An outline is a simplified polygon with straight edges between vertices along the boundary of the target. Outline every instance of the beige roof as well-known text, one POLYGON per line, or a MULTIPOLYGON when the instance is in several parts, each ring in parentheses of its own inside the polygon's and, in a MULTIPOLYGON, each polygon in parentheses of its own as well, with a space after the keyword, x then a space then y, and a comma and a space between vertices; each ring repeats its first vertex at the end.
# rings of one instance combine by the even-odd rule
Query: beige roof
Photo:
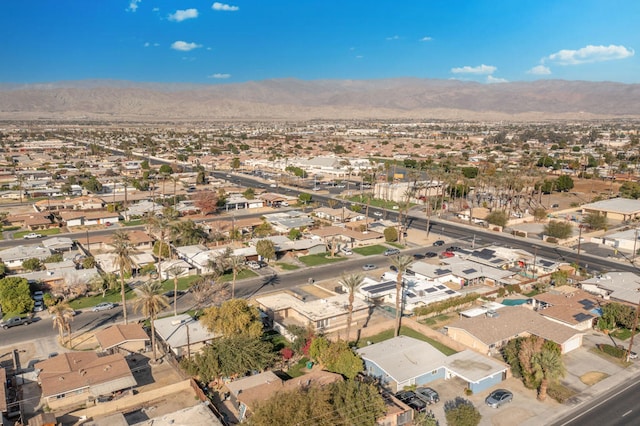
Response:
POLYGON ((6 372, 4 368, 0 366, 0 383, 1 381, 0 388, 0 413, 2 412, 6 412, 7 410, 6 387, 6 372))
POLYGON ((94 352, 68 352, 35 364, 36 369, 41 370, 38 377, 41 384, 43 398, 87 388, 99 390, 94 394, 101 395, 113 391, 134 386, 136 382, 123 355, 117 354, 101 357, 94 352), (109 383, 115 383, 115 388, 108 387, 109 383))
POLYGON ((140 324, 128 324, 124 325, 120 324, 109 327, 99 331, 95 335, 95 336, 103 350, 106 350, 130 341, 145 341, 150 339, 140 324))
POLYGON ((519 306, 501 308, 496 317, 484 317, 464 318, 450 324, 446 328, 455 328, 465 330, 472 335, 487 345, 495 344, 512 338, 522 333, 529 333, 557 343, 562 344, 580 333, 570 327, 549 320, 528 308, 519 306))
POLYGON ((370 231, 366 233, 361 232, 346 228, 331 226, 329 226, 309 231, 313 234, 322 237, 328 237, 336 235, 341 235, 352 238, 356 240, 366 240, 382 238, 384 236, 377 232, 370 231))
POLYGON ((587 292, 583 290, 568 286, 561 286, 552 292, 548 292, 534 296, 535 300, 543 302, 550 305, 544 309, 537 311, 542 315, 574 326, 587 320, 596 318, 598 315, 591 311, 600 307, 598 299, 587 292))

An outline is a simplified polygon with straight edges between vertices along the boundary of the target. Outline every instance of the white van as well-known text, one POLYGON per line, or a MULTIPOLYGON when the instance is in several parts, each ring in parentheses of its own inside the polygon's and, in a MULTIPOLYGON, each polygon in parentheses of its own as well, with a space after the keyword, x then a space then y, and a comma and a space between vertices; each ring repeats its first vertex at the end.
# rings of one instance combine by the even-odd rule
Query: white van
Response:
POLYGON ((344 248, 341 248, 341 252, 345 255, 352 255, 353 253, 353 252, 350 248, 346 247, 342 247, 344 248))

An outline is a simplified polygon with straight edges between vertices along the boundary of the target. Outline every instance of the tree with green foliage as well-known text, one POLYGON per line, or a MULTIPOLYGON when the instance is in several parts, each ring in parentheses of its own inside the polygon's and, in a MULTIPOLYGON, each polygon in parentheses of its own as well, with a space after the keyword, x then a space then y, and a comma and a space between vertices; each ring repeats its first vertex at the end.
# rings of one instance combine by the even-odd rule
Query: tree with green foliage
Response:
POLYGON ((330 385, 330 391, 333 407, 339 419, 335 424, 352 425, 373 425, 386 411, 384 400, 377 387, 371 383, 367 383, 357 380, 347 380, 334 383, 330 385))
POLYGON ((606 216, 595 213, 591 213, 586 215, 583 219, 583 223, 587 225, 590 229, 595 230, 606 230, 608 227, 608 220, 606 216))
POLYGON ((392 256, 390 260, 393 266, 395 266, 397 270, 396 289, 395 311, 396 309, 395 321, 394 336, 397 337, 400 331, 402 312, 404 308, 403 303, 403 276, 406 272, 407 268, 413 263, 414 259, 413 256, 403 255, 392 256))
POLYGON ((503 227, 507 225, 508 220, 508 216, 506 211, 502 210, 494 210, 487 215, 485 219, 489 224, 503 227))
POLYGON ((563 286, 568 284, 568 279, 569 275, 567 271, 561 270, 559 270, 552 273, 551 276, 552 283, 557 287, 563 286))
POLYGON ((235 170, 239 169, 241 165, 241 162, 239 158, 238 157, 234 157, 231 161, 230 167, 235 170))
POLYGON ((457 397, 453 400, 445 401, 444 407, 445 415, 448 426, 477 426, 480 422, 482 417, 480 413, 471 401, 461 397, 457 397))
POLYGON ((155 321, 159 313, 165 308, 169 306, 169 303, 167 297, 163 295, 163 287, 159 281, 149 281, 142 285, 139 289, 138 295, 134 301, 134 310, 141 312, 143 316, 150 321, 151 329, 151 341, 153 353, 153 361, 157 362, 157 356, 155 338, 155 321))
POLYGON ((9 276, 0 279, 0 305, 4 314, 19 314, 32 311, 34 305, 34 301, 31 297, 30 289, 27 279, 13 276, 9 276))
POLYGON ((209 330, 227 337, 241 335, 246 335, 253 338, 257 338, 261 336, 263 331, 263 324, 258 309, 250 304, 244 299, 232 299, 223 303, 219 306, 215 306, 207 308, 200 319, 201 323, 209 330))
POLYGON ((561 239, 565 239, 571 237, 573 233, 573 227, 570 222, 564 221, 560 221, 552 220, 544 226, 544 233, 549 236, 554 238, 561 239))
POLYGON ((302 425, 325 426, 336 426, 338 420, 334 414, 331 399, 331 392, 329 387, 311 386, 303 386, 293 391, 280 391, 266 401, 258 403, 247 420, 247 426, 297 426, 302 425))
POLYGON ((346 341, 341 340, 334 342, 330 341, 322 336, 313 338, 309 351, 309 356, 320 364, 322 368, 328 371, 340 374, 350 379, 355 378, 357 374, 363 370, 363 361, 348 345, 346 341))
POLYGON ((547 210, 542 207, 538 207, 534 209, 533 214, 534 219, 536 222, 540 222, 546 219, 547 215, 547 210))
POLYGON ((389 226, 391 227, 386 227, 383 232, 385 239, 386 242, 394 242, 398 240, 398 231, 396 227, 394 226, 389 226))
POLYGON ((163 175, 170 175, 174 172, 173 171, 172 167, 168 164, 162 164, 159 169, 159 173, 163 175))
POLYGON ((74 311, 67 302, 59 302, 51 307, 49 310, 53 321, 53 327, 58 329, 60 341, 63 342, 64 334, 66 331, 68 338, 68 347, 71 348, 71 321, 73 321, 75 313, 74 311))
POLYGON ((195 182, 198 185, 203 185, 207 183, 207 180, 205 171, 201 170, 199 171, 198 171, 195 182))
POLYGON ((539 167, 553 167, 555 164, 555 160, 551 157, 547 156, 543 156, 537 161, 536 166, 539 167))
POLYGON ((640 183, 634 182, 624 182, 619 189, 619 195, 623 198, 636 199, 640 198, 640 183))
POLYGON ((238 334, 215 339, 201 351, 195 354, 192 360, 188 357, 183 358, 182 365, 190 374, 198 376, 202 382, 208 383, 221 377, 230 377, 244 374, 249 371, 261 371, 273 364, 276 357, 271 342, 267 340, 263 340, 259 337, 252 337, 246 334, 238 334))
POLYGON ((89 179, 88 179, 84 181, 82 186, 88 191, 94 193, 101 193, 103 189, 103 185, 99 182, 95 176, 90 176, 89 179))
POLYGON ((312 195, 308 193, 303 193, 305 192, 298 194, 298 200, 299 200, 301 204, 306 205, 310 203, 312 199, 312 195))
POLYGON ((293 228, 289 231, 288 236, 288 238, 293 241, 298 240, 302 237, 302 233, 299 229, 295 228, 293 228))
POLYGON ((468 179, 475 179, 478 175, 479 169, 476 167, 463 167, 462 166, 461 171, 464 177, 468 179))
POLYGON ((130 241, 128 233, 119 229, 113 235, 112 242, 113 250, 110 252, 115 255, 115 266, 118 268, 120 280, 120 286, 123 314, 123 321, 126 326, 127 323, 126 291, 125 280, 125 273, 131 273, 133 265, 131 257, 134 253, 134 251, 130 241))
POLYGON ((532 365, 536 379, 540 383, 538 389, 538 399, 543 402, 546 398, 549 384, 552 383, 558 379, 565 376, 566 371, 559 348, 555 349, 548 345, 543 347, 541 351, 536 353, 532 357, 532 365))
POLYGON ((248 188, 243 192, 243 196, 248 200, 253 200, 255 197, 255 190, 252 188, 248 188))
POLYGON ((558 177, 555 182, 555 186, 556 190, 560 192, 564 192, 568 191, 574 187, 574 182, 572 178, 568 175, 563 175, 559 177, 558 177))
POLYGON ((43 265, 41 261, 37 258, 31 258, 24 260, 22 263, 22 268, 28 271, 38 271, 42 269, 43 265))
POLYGON ((355 298, 355 293, 357 289, 361 286, 364 280, 364 276, 361 274, 352 274, 347 276, 343 276, 339 282, 347 291, 348 295, 348 311, 347 320, 346 335, 345 340, 348 341, 350 340, 350 331, 351 327, 353 310, 353 306, 355 298))
POLYGON ((59 263, 63 261, 63 255, 60 253, 55 253, 45 258, 47 259, 44 259, 43 263, 59 263))
POLYGON ((85 258, 84 258, 82 262, 82 268, 85 269, 90 269, 96 267, 97 263, 94 257, 93 256, 89 256, 85 258))
POLYGON ((0 261, 0 278, 5 276, 7 272, 7 267, 5 263, 0 261))
POLYGON ((413 425, 416 426, 439 426, 438 420, 435 417, 434 413, 430 411, 428 412, 422 412, 414 414, 413 425))
POLYGON ((263 239, 256 242, 256 250, 257 254, 268 261, 276 258, 275 244, 271 240, 263 239))

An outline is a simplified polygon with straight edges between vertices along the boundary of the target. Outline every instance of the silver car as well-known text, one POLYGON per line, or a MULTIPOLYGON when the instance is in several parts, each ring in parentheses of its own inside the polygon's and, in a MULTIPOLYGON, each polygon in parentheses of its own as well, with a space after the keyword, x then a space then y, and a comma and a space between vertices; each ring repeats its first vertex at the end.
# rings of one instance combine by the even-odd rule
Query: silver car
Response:
POLYGON ((493 408, 498 408, 503 404, 511 402, 513 398, 513 394, 509 391, 504 389, 497 389, 490 394, 485 400, 486 404, 493 408))
POLYGON ((94 312, 113 309, 115 306, 113 303, 109 302, 103 302, 93 307, 92 310, 94 312))

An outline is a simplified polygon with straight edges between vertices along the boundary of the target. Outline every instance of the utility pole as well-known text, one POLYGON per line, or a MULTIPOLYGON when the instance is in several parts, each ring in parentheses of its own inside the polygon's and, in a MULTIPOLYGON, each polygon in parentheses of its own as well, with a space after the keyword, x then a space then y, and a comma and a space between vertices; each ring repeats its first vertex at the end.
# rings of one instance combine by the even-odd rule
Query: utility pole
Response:
POLYGON ((633 265, 635 260, 637 248, 638 232, 638 228, 635 228, 634 249, 633 247, 632 260, 631 262, 633 265))
MULTIPOLYGON (((628 363, 629 361, 631 352, 638 323, 640 311, 640 297, 636 306, 633 326, 631 331, 631 335, 629 344, 628 348, 626 352, 626 356, 625 358, 628 363)), ((640 289, 637 289, 638 292, 640 289)))
POLYGON ((579 238, 578 243, 576 261, 577 267, 577 271, 579 274, 580 268, 580 259, 581 243, 582 237, 581 237, 583 226, 581 223, 579 226, 579 238))

